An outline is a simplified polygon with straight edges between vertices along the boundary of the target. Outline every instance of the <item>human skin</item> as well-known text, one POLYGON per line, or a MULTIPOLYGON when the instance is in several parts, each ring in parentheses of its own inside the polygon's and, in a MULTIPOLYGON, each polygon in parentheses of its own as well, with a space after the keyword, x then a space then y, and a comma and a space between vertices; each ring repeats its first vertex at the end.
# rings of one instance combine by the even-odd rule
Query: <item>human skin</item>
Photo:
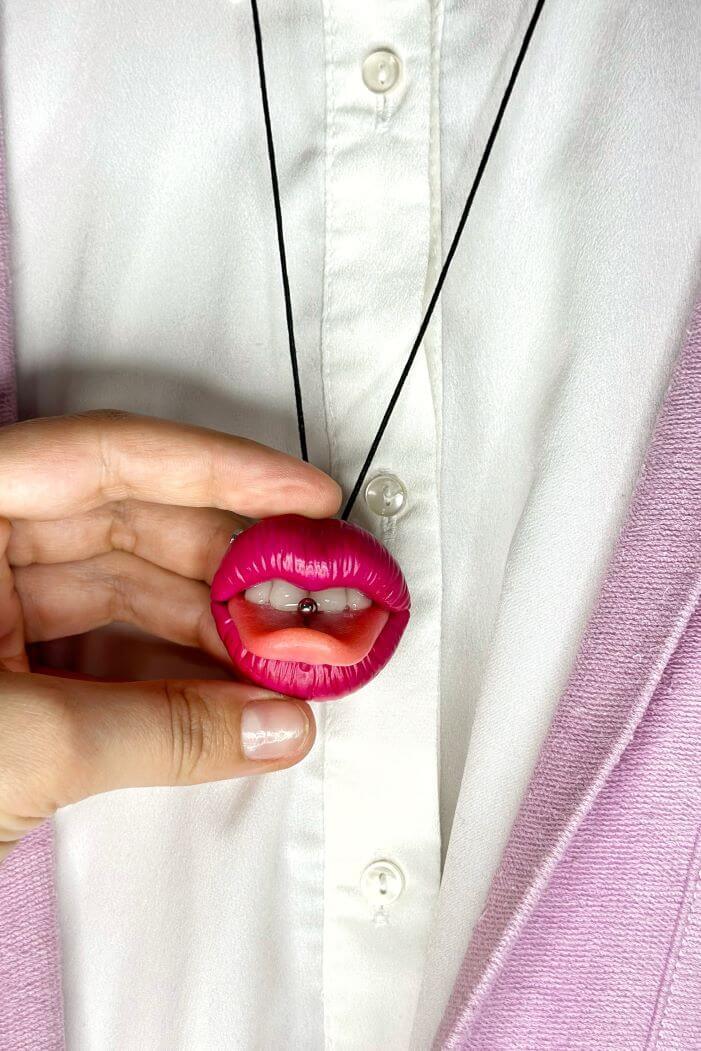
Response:
POLYGON ((297 763, 312 747, 316 728, 310 706, 231 679, 231 666, 211 617, 208 586, 241 519, 293 513, 321 519, 337 512, 341 494, 336 483, 312 466, 251 441, 199 428, 117 412, 99 412, 28 421, 0 429, 0 861, 25 834, 62 807, 97 793, 120 788, 193 784, 275 771, 297 763), (125 622, 174 643, 198 647, 221 665, 221 679, 108 682, 31 668, 26 645, 87 632, 114 622, 125 622))

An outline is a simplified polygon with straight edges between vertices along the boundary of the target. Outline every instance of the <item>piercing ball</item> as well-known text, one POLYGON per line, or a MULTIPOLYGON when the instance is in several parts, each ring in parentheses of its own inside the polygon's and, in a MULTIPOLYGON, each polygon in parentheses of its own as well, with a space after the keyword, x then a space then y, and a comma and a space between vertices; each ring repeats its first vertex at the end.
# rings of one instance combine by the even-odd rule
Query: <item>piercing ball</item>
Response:
POLYGON ((298 612, 302 614, 312 614, 318 612, 318 606, 315 600, 308 596, 299 601, 297 608, 298 612))

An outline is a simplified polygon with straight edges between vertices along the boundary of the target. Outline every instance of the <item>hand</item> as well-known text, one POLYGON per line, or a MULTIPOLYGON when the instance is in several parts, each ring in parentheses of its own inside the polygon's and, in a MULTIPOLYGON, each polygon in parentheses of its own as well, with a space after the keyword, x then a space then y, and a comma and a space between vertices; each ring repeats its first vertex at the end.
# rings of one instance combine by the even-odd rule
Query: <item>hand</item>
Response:
POLYGON ((230 681, 195 680, 116 683, 31 673, 25 643, 79 634, 119 620, 171 641, 200 648, 229 664, 209 613, 209 584, 241 515, 254 518, 291 512, 322 518, 337 511, 341 494, 333 481, 312 466, 256 443, 203 429, 119 413, 90 413, 78 416, 35 420, 0 429, 0 860, 23 835, 65 805, 102 791, 135 786, 187 785, 281 769, 297 763, 311 748, 316 730, 309 705, 275 697, 268 691, 230 681))

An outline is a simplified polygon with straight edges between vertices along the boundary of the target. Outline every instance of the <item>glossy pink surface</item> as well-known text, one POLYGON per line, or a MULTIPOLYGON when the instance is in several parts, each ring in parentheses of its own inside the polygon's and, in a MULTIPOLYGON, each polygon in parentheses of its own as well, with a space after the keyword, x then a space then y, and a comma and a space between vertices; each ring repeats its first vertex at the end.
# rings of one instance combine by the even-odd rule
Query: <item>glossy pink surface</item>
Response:
POLYGON ((314 520, 295 515, 287 515, 262 520, 239 535, 226 553, 212 583, 212 612, 220 635, 234 664, 245 678, 259 685, 303 699, 316 700, 339 698, 366 684, 382 669, 395 650, 409 620, 410 598, 405 579, 397 563, 375 537, 355 525, 335 519, 314 520), (257 583, 280 577, 308 590, 321 590, 338 586, 358 588, 389 614, 386 623, 366 657, 353 665, 310 664, 299 661, 258 657, 243 646, 239 632, 227 606, 229 600, 257 583))

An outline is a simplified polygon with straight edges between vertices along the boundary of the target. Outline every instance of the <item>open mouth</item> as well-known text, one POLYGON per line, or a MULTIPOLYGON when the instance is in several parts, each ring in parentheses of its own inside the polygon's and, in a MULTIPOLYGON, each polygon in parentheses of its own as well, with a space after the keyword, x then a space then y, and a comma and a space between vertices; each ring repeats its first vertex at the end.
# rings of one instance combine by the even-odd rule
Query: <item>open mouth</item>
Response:
POLYGON ((365 684, 381 670, 394 652, 409 619, 410 600, 407 585, 397 563, 372 535, 349 523, 335 519, 311 520, 294 514, 262 520, 238 536, 225 555, 211 586, 212 610, 218 630, 235 666, 252 682, 304 699, 329 699, 342 696, 365 684))

